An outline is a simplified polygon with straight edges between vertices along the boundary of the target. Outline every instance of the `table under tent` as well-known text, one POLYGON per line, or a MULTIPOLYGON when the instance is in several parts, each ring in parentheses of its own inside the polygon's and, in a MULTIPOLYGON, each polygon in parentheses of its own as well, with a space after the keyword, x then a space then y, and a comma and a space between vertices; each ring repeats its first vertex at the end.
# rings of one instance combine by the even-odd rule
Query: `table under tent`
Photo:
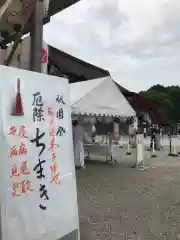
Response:
POLYGON ((115 148, 119 148, 118 139, 121 136, 116 132, 120 132, 117 129, 117 123, 121 121, 125 122, 128 119, 136 119, 136 113, 128 102, 122 94, 115 83, 111 77, 106 77, 97 79, 74 83, 70 84, 70 94, 72 114, 72 119, 78 120, 85 129, 89 136, 92 136, 93 132, 91 127, 97 123, 109 123, 111 122, 114 127, 114 132, 106 132, 107 136, 104 138, 97 136, 96 140, 90 144, 85 144, 85 152, 87 152, 89 157, 91 154, 105 156, 107 161, 112 160, 116 160, 115 148))

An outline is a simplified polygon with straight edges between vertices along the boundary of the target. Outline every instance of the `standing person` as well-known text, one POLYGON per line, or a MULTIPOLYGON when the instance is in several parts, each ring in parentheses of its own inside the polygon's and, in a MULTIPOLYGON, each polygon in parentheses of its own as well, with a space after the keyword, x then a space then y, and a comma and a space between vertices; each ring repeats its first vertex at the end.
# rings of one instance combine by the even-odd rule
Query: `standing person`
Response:
POLYGON ((147 136, 147 130, 145 126, 143 132, 144 138, 148 137, 147 136))
POLYGON ((95 142, 96 132, 96 128, 94 124, 92 127, 92 142, 95 142))
POLYGON ((75 165, 76 167, 80 167, 81 169, 85 169, 84 158, 84 142, 87 143, 92 143, 91 139, 88 136, 84 129, 79 123, 77 120, 74 120, 72 124, 73 126, 73 139, 74 153, 75 165))
POLYGON ((156 137, 157 129, 156 125, 153 125, 151 131, 151 149, 152 147, 152 143, 154 140, 155 147, 156 149, 156 137))
POLYGON ((163 139, 164 131, 164 127, 161 127, 160 130, 161 139, 163 139))

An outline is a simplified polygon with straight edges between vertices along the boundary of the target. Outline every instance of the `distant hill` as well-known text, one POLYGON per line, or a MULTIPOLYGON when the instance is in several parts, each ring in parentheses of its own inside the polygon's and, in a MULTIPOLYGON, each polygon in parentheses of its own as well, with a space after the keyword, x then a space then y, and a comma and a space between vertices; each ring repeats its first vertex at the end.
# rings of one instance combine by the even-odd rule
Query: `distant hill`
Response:
POLYGON ((158 113, 165 118, 168 118, 166 119, 168 123, 173 124, 179 122, 180 122, 180 87, 178 86, 171 86, 165 87, 161 85, 158 84, 153 86, 146 91, 141 91, 139 94, 144 96, 147 97, 159 100, 160 101, 163 103, 161 108, 156 108, 158 109, 154 110, 154 113, 158 113))

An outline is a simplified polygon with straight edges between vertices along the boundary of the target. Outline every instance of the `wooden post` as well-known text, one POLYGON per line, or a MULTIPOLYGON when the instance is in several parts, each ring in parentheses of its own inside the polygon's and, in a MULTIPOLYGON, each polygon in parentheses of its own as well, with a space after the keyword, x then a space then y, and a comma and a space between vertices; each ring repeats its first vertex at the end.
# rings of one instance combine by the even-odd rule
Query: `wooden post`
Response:
POLYGON ((9 6, 12 2, 12 0, 5 0, 5 2, 0 8, 0 20, 1 18, 8 8, 9 6))
POLYGON ((32 17, 32 23, 31 38, 30 57, 30 70, 33 71, 38 72, 42 72, 42 51, 43 33, 43 24, 44 8, 43 3, 42 3, 39 1, 37 1, 36 5, 35 10, 32 17))
POLYGON ((11 62, 14 54, 18 46, 18 45, 20 42, 23 35, 23 33, 25 30, 28 24, 28 21, 30 21, 30 16, 31 18, 32 13, 36 6, 38 0, 33 0, 32 3, 32 5, 27 14, 25 18, 25 20, 20 30, 17 34, 13 45, 11 50, 7 58, 4 63, 4 65, 9 66, 11 62))

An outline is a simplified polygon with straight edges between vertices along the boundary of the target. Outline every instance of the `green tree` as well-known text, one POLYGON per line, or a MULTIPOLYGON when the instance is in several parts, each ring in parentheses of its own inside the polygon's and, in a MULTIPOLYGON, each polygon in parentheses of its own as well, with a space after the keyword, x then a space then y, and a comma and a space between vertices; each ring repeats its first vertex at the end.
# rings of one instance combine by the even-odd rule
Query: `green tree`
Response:
POLYGON ((156 109, 153 109, 153 113, 156 114, 160 114, 166 118, 168 118, 168 122, 169 124, 178 123, 176 122, 180 121, 180 109, 179 105, 180 101, 180 87, 178 86, 171 86, 165 87, 161 85, 155 85, 146 91, 144 91, 140 92, 140 94, 146 97, 151 99, 155 99, 162 103, 160 107, 159 105, 156 109))

